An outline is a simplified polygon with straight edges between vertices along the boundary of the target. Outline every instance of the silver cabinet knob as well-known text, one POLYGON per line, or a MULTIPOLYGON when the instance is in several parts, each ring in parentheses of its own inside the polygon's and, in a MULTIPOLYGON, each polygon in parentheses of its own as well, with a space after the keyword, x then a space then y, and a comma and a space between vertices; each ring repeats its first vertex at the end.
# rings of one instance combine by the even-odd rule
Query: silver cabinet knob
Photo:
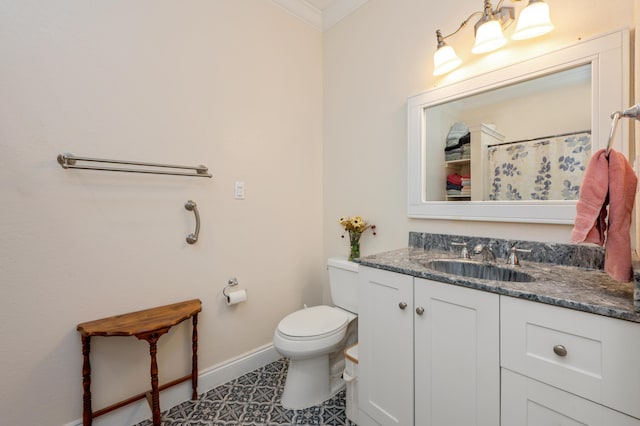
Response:
POLYGON ((555 345, 553 348, 554 353, 559 356, 562 357, 563 357, 567 356, 568 352, 566 348, 562 345, 555 345))
POLYGON ((408 306, 406 302, 400 302, 399 304, 399 308, 402 310, 406 309, 407 305, 408 306))
POLYGON ((419 315, 423 315, 424 311, 425 311, 423 307, 417 307, 416 309, 416 313, 419 315))

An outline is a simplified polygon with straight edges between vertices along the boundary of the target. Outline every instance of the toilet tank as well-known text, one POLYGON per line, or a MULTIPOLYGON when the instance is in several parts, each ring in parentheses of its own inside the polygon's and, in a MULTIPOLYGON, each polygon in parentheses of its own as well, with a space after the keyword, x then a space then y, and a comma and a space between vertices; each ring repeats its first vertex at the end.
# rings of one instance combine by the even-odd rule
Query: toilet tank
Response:
POLYGON ((350 261, 343 257, 328 258, 328 264, 330 287, 332 300, 334 305, 353 313, 358 313, 358 264, 350 261))

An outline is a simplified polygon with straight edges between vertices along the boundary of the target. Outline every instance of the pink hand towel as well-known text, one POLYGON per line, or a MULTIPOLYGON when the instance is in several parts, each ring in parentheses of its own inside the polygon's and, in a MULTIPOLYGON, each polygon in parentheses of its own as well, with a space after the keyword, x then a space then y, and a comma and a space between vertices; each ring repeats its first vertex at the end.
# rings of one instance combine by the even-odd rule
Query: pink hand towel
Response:
POLYGON ((637 185, 637 178, 630 164, 622 153, 610 149, 609 156, 609 204, 608 227, 605 249, 605 271, 613 278, 622 282, 627 282, 633 279, 631 252, 630 229, 637 185))
POLYGON ((609 166, 605 150, 601 149, 592 156, 584 174, 580 190, 579 197, 576 208, 577 213, 574 225, 571 235, 571 240, 575 243, 588 242, 603 245, 605 242, 607 197, 609 184, 608 174, 609 166))
POLYGON ((601 149, 592 156, 584 175, 576 208, 577 212, 574 227, 571 234, 571 240, 576 243, 589 242, 605 246, 605 271, 613 278, 622 282, 627 282, 632 280, 630 229, 633 208, 637 184, 637 177, 624 155, 611 149, 607 160, 605 149, 601 149))

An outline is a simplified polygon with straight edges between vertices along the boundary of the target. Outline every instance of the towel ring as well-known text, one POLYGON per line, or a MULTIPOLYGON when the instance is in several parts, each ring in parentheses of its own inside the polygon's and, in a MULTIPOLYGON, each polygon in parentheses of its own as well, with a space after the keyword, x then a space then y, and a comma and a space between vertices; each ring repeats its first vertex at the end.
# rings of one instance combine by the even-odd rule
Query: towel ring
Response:
POLYGON ((632 118, 640 121, 640 104, 637 104, 623 111, 617 111, 611 114, 612 121, 610 130, 609 137, 606 149, 606 155, 608 156, 611 148, 617 127, 618 122, 620 118, 632 118))
POLYGON ((609 135, 608 141, 606 149, 606 156, 608 157, 611 148, 615 135, 617 127, 617 125, 621 115, 621 111, 615 111, 611 116, 612 120, 609 135))

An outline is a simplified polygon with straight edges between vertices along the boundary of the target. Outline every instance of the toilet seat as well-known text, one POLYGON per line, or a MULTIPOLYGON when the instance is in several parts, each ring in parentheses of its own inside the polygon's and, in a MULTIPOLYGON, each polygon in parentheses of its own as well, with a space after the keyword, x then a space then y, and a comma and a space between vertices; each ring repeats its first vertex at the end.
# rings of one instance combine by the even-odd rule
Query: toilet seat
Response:
POLYGON ((273 343, 279 353, 287 357, 299 360, 330 353, 342 344, 346 336, 349 325, 356 315, 336 307, 323 305, 304 309, 291 313, 281 320, 274 333, 273 343))
POLYGON ((342 332, 348 325, 350 321, 349 315, 345 312, 329 306, 322 305, 304 309, 291 313, 281 320, 277 328, 278 333, 285 338, 293 340, 312 340, 324 338, 342 332))

